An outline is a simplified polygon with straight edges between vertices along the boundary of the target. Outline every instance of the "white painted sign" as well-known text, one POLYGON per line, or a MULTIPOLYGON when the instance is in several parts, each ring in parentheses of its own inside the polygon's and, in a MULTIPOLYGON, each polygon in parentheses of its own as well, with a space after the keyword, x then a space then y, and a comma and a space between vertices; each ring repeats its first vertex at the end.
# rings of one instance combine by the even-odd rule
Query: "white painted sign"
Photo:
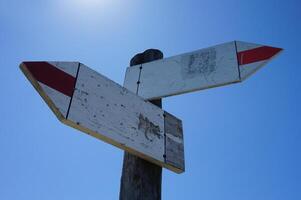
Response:
POLYGON ((70 126, 134 154, 178 173, 184 172, 184 154, 182 124, 180 120, 156 106, 143 99, 132 92, 82 64, 77 62, 23 62, 20 66, 23 72, 56 115, 60 121, 70 126))
POLYGON ((184 93, 240 82, 244 80, 259 69, 281 51, 283 49, 261 45, 242 42, 238 41, 235 41, 184 54, 139 65, 128 67, 126 73, 124 84, 124 86, 145 99, 155 99, 184 93))

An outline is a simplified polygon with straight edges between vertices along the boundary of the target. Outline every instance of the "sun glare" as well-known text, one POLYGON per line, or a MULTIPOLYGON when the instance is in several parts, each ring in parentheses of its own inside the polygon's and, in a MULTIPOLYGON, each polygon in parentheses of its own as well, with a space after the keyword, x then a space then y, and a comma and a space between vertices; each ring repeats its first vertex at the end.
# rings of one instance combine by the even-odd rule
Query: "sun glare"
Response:
POLYGON ((58 3, 62 5, 71 9, 74 8, 72 9, 88 10, 86 9, 90 10, 105 9, 103 8, 110 6, 108 5, 112 3, 115 1, 109 0, 59 0, 58 3))
POLYGON ((110 2, 110 0, 74 0, 73 3, 74 4, 83 8, 93 8, 100 7, 104 6, 110 2))
POLYGON ((123 0, 57 0, 53 1, 56 2, 53 7, 55 13, 55 17, 58 17, 60 23, 64 23, 68 26, 76 26, 86 30, 94 29, 97 27, 119 27, 124 24, 125 16, 131 11, 128 7, 128 3, 123 0))

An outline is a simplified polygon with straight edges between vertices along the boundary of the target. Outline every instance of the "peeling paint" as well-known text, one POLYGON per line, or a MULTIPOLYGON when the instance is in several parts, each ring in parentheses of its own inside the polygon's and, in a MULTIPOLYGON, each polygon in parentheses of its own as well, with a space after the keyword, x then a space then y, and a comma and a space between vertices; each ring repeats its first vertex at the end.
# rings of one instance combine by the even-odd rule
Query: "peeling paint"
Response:
POLYGON ((146 102, 135 94, 131 92, 110 80, 100 74, 96 74, 90 69, 84 65, 81 65, 78 75, 73 98, 70 107, 70 112, 67 120, 74 122, 80 122, 79 129, 85 132, 93 133, 93 136, 124 149, 118 144, 121 143, 128 147, 125 150, 153 159, 161 163, 165 162, 162 156, 164 153, 164 139, 163 135, 164 125, 163 110, 154 106, 148 102, 146 102), (139 118, 141 113, 139 129, 138 130, 139 118))
POLYGON ((159 140, 162 136, 160 134, 160 127, 154 124, 146 117, 144 117, 141 113, 139 116, 139 121, 138 128, 139 130, 143 130, 146 138, 150 141, 153 141, 155 138, 156 136, 159 140))

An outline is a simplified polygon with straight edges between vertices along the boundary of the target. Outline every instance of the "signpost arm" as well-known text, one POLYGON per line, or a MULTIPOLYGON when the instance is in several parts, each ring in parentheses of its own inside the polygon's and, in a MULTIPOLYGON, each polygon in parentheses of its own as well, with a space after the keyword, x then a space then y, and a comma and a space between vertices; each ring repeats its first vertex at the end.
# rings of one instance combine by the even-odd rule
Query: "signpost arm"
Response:
MULTIPOLYGON (((131 154, 127 152, 124 152, 124 156, 122 173, 119 200, 160 200, 161 198, 162 169, 163 168, 131 154)), ((130 65, 132 66, 137 65, 156 60, 163 58, 163 53, 159 50, 153 49, 149 49, 144 52, 136 55, 131 59, 130 65)), ((162 99, 156 99, 149 102, 162 108, 162 99)))

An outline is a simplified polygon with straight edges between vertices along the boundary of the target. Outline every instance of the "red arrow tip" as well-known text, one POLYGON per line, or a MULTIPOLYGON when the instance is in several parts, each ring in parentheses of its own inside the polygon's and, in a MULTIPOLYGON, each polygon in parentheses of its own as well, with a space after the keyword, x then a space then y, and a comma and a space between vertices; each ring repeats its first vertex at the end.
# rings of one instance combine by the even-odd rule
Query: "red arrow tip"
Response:
POLYGON ((243 65, 252 63, 260 61, 267 60, 271 58, 284 49, 280 48, 279 48, 267 46, 263 46, 257 48, 251 49, 244 51, 238 52, 237 55, 239 65, 243 65))
POLYGON ((36 80, 70 97, 72 96, 76 80, 75 77, 74 77, 59 69, 52 65, 47 62, 23 62, 23 63, 26 68, 36 80))

